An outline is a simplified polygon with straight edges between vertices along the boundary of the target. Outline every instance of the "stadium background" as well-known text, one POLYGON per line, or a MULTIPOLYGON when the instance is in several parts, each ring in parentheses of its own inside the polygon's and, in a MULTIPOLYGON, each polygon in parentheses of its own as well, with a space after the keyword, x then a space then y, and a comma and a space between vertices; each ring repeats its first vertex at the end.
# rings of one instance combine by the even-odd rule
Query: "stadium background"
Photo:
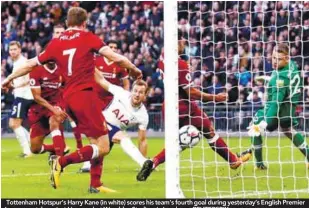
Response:
POLYGON ((286 42, 290 47, 291 60, 295 61, 301 71, 301 76, 304 82, 304 87, 300 102, 297 110, 297 114, 300 124, 298 128, 308 133, 309 129, 309 111, 309 3, 291 1, 287 2, 262 1, 194 2, 183 1, 178 3, 178 25, 185 35, 187 40, 187 45, 183 58, 189 58, 191 72, 196 87, 207 93, 214 93, 227 92, 230 97, 226 105, 215 105, 211 102, 202 104, 208 115, 212 115, 217 129, 225 131, 245 131, 255 112, 264 106, 264 82, 253 82, 256 76, 266 75, 270 76, 272 71, 271 60, 272 51, 276 42, 286 42))
MULTIPOLYGON (((264 4, 246 1, 242 2, 178 2, 178 25, 187 35, 188 42, 183 58, 189 61, 195 86, 206 92, 217 93, 224 91, 229 92, 229 100, 227 104, 199 103, 214 122, 216 127, 221 133, 234 131, 237 138, 229 137, 228 142, 235 152, 251 146, 248 138, 238 139, 239 131, 244 131, 256 110, 262 106, 264 89, 261 84, 257 85, 253 82, 254 77, 271 71, 269 57, 275 38, 291 42, 292 57, 300 67, 304 81, 303 99, 297 111, 300 122, 299 129, 309 133, 309 86, 309 5, 298 2, 289 4, 268 2, 264 4)), ((162 136, 164 131, 161 110, 164 88, 162 78, 157 70, 157 63, 163 50, 163 2, 43 2, 1 2, 1 81, 12 72, 12 62, 8 56, 8 43, 12 40, 17 40, 22 43, 24 55, 29 58, 36 56, 50 39, 53 25, 58 23, 62 24, 69 6, 83 6, 89 13, 88 28, 106 41, 110 39, 119 40, 119 52, 125 55, 143 71, 144 78, 152 86, 147 102, 150 117, 149 132, 161 137, 149 140, 149 156, 153 156, 162 148, 163 142, 162 136)), ((136 164, 125 155, 118 146, 115 146, 110 156, 105 160, 103 182, 123 193, 113 195, 86 195, 88 175, 76 174, 79 165, 68 168, 63 176, 63 188, 56 190, 51 189, 48 183, 49 171, 45 154, 32 157, 26 162, 15 157, 20 151, 16 140, 8 134, 2 134, 2 197, 26 198, 73 198, 114 197, 149 198, 164 197, 164 167, 157 172, 144 184, 134 181, 136 164)), ((302 188, 306 185, 303 180, 289 179, 292 174, 299 178, 303 177, 303 164, 296 164, 292 169, 290 165, 283 166, 272 164, 272 169, 268 173, 273 183, 269 187, 268 178, 262 173, 252 176, 252 168, 249 163, 242 171, 246 184, 245 189, 241 180, 225 180, 231 178, 231 174, 223 161, 218 160, 206 144, 195 148, 191 159, 191 151, 183 152, 182 158, 199 161, 201 155, 207 155, 207 177, 196 181, 195 188, 203 191, 196 195, 191 189, 192 177, 192 164, 187 164, 181 172, 185 175, 182 185, 186 189, 190 189, 188 196, 204 197, 204 183, 221 191, 230 191, 230 186, 237 190, 258 190, 251 178, 256 176, 267 182, 267 187, 263 185, 257 188, 261 190, 270 190, 274 183, 280 190, 284 176, 287 188, 302 188)), ((279 160, 288 161, 292 150, 289 141, 283 139, 280 150, 276 139, 265 140, 266 144, 273 152, 269 156, 270 161, 278 161, 278 152, 283 151, 279 160)), ((1 93, 1 133, 9 133, 7 121, 13 99, 12 94, 1 93)), ((74 139, 67 139, 68 145, 75 147, 74 139)), ((270 197, 288 197, 291 195, 281 195, 271 194, 270 197)), ((195 169, 197 176, 203 175, 203 171, 195 169)), ((223 195, 214 193, 210 197, 223 195)), ((302 157, 296 155, 295 160, 302 157)), ((68 124, 65 129, 70 131, 68 124)))
MULTIPOLYGON (((309 105, 309 31, 309 5, 299 2, 281 3, 269 2, 265 4, 247 1, 238 3, 239 2, 178 2, 178 23, 181 30, 185 33, 188 40, 183 58, 188 59, 196 87, 207 93, 213 93, 228 92, 230 98, 226 104, 218 105, 211 103, 200 103, 214 122, 217 129, 223 131, 244 131, 248 125, 255 111, 263 106, 264 88, 262 83, 255 83, 253 78, 259 75, 271 75, 271 52, 275 41, 285 41, 289 43, 291 48, 290 52, 292 58, 302 70, 301 74, 304 80, 304 88, 301 102, 297 110, 300 123, 299 129, 309 131, 308 115, 309 105)), ((163 50, 163 2, 3 2, 1 12, 1 81, 12 72, 12 62, 8 55, 8 45, 11 40, 21 41, 23 54, 29 58, 36 56, 48 42, 51 38, 53 25, 64 24, 65 17, 69 7, 79 5, 85 8, 89 13, 88 29, 92 31, 105 41, 112 39, 119 41, 119 52, 127 57, 142 70, 144 78, 149 84, 151 89, 146 103, 149 110, 150 118, 149 130, 164 132, 164 123, 161 114, 161 104, 164 99, 164 87, 162 78, 157 68, 157 63, 163 50)), ((2 133, 10 132, 7 124, 13 98, 12 93, 6 94, 2 93, 1 97, 2 133)), ((70 127, 67 123, 65 128, 69 131, 70 127)))
MULTIPOLYGON (((163 2, 108 2, 104 1, 100 2, 43 2, 2 2, 1 15, 1 81, 12 72, 12 61, 9 56, 8 51, 8 46, 10 41, 15 40, 21 42, 23 55, 28 58, 32 58, 39 54, 51 38, 54 25, 60 24, 65 25, 65 19, 68 9, 72 6, 80 6, 86 9, 89 13, 88 29, 97 35, 105 42, 112 39, 119 41, 119 48, 118 52, 124 55, 143 72, 143 76, 151 88, 148 96, 146 105, 150 111, 150 124, 149 128, 162 131, 163 123, 160 112, 164 92, 163 81, 157 69, 157 63, 163 49, 163 2)), ((2 133, 11 132, 8 126, 8 119, 14 97, 11 93, 7 94, 2 92, 1 99, 2 133)), ((66 123, 66 130, 70 129, 68 123, 66 123)))

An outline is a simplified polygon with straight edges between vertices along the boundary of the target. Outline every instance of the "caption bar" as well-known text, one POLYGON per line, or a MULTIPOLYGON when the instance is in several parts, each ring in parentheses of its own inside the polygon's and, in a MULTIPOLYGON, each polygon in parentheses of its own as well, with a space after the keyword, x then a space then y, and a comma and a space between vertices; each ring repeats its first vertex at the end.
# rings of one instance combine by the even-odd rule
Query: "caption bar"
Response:
POLYGON ((136 207, 134 208, 143 207, 194 207, 198 208, 217 207, 309 207, 309 199, 89 199, 91 200, 85 199, 2 199, 2 204, 1 202, 3 208, 10 208, 21 207, 25 208, 29 207, 33 208, 35 207, 39 208, 43 207, 66 208, 89 207, 93 208, 96 207, 101 208, 116 207, 120 208, 125 207, 136 207))

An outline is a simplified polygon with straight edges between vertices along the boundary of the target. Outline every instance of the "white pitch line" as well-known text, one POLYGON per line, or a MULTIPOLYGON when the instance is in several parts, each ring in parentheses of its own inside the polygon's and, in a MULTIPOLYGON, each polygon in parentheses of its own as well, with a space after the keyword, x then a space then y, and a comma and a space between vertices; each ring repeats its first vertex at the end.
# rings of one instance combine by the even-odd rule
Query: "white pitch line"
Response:
MULTIPOLYGON (((46 176, 51 174, 49 173, 35 173, 33 174, 9 174, 1 175, 2 178, 6 178, 19 177, 25 177, 40 176, 46 176)), ((63 174, 78 174, 78 172, 66 172, 63 174)))
MULTIPOLYGON (((309 189, 299 189, 297 190, 276 191, 268 191, 252 192, 240 194, 226 195, 215 197, 213 198, 233 198, 246 197, 255 196, 266 195, 281 194, 298 193, 308 193, 309 195, 309 189)), ((212 197, 214 196, 209 196, 212 197)))

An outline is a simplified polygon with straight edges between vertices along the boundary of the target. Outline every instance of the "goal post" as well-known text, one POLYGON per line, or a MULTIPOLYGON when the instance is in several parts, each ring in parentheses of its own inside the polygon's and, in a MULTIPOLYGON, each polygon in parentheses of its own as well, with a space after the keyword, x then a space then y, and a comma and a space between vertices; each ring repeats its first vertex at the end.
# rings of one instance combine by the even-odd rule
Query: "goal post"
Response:
POLYGON ((164 1, 165 53, 165 129, 166 167, 165 172, 166 198, 177 198, 181 196, 196 198, 303 198, 309 196, 309 166, 304 156, 294 144, 278 129, 263 135, 262 144, 255 145, 263 147, 263 161, 268 168, 264 170, 257 170, 254 156, 245 164, 234 170, 230 169, 229 164, 213 151, 206 139, 202 139, 199 145, 179 153, 178 132, 179 128, 178 95, 177 33, 179 29, 184 32, 187 44, 183 55, 187 57, 194 86, 204 92, 209 93, 227 92, 230 97, 229 103, 219 103, 188 100, 196 103, 206 112, 219 136, 224 140, 232 152, 238 153, 252 147, 251 140, 247 133, 247 128, 258 110, 264 108, 265 102, 264 98, 267 87, 266 82, 254 82, 255 78, 266 75, 270 76, 273 70, 271 60, 272 51, 275 45, 283 42, 288 43, 290 52, 290 59, 297 64, 304 83, 301 99, 295 114, 300 125, 294 129, 308 138, 309 126, 309 102, 304 99, 309 100, 309 71, 309 52, 307 48, 309 44, 309 3, 301 1, 278 2, 264 1, 164 1))
POLYGON ((179 165, 179 142, 178 137, 179 127, 179 123, 178 119, 179 115, 178 108, 178 56, 177 25, 177 0, 170 0, 168 1, 164 1, 164 63, 165 72, 164 70, 165 104, 165 151, 166 155, 165 172, 165 182, 166 198, 179 198, 184 197, 180 188, 179 165))

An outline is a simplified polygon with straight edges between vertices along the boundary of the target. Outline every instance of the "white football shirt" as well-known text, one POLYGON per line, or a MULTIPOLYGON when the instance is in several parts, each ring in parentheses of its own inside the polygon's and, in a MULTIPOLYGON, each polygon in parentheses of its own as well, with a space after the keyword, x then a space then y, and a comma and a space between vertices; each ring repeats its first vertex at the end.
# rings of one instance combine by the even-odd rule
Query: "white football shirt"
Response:
POLYGON ((112 84, 110 84, 109 88, 109 92, 115 96, 109 105, 103 112, 104 118, 105 116, 106 121, 112 125, 116 126, 122 130, 126 130, 128 128, 133 126, 137 126, 141 130, 146 130, 148 125, 149 117, 145 106, 142 104, 138 107, 133 107, 131 104, 131 92, 127 91, 122 88, 112 84))
MULTIPOLYGON (((28 73, 26 75, 19 77, 13 80, 13 85, 18 86, 22 84, 23 83, 28 82, 28 84, 22 87, 19 87, 13 90, 13 93, 15 97, 18 97, 23 98, 28 100, 32 100, 33 98, 33 97, 29 83, 30 78, 28 73)), ((27 61, 27 60, 24 56, 20 55, 20 56, 17 60, 13 62, 13 72, 15 72, 17 67, 21 65, 27 61)))

